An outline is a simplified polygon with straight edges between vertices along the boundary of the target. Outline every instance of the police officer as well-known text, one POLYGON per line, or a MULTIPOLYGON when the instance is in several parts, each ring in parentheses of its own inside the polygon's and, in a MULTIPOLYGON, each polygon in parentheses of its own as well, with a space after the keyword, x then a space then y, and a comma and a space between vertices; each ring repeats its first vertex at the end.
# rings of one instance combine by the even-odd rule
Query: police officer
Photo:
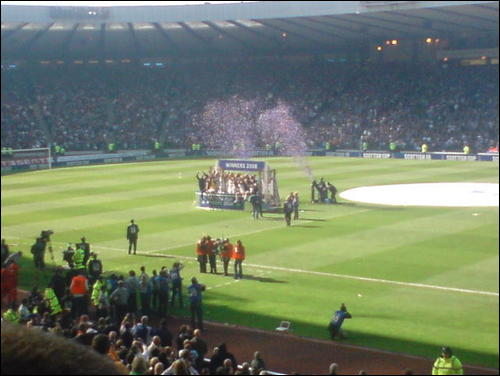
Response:
POLYGON ((463 375, 463 370, 461 362, 457 357, 453 355, 450 347, 443 347, 441 351, 441 356, 437 358, 434 363, 432 371, 432 375, 463 375))
POLYGON ((80 243, 75 246, 77 247, 74 253, 73 258, 74 266, 75 270, 82 271, 84 274, 85 270, 85 266, 84 262, 85 258, 85 251, 81 248, 80 247, 80 243))
POLYGON ((81 243, 79 243, 80 248, 84 250, 84 259, 83 263, 86 267, 88 261, 90 257, 90 244, 87 242, 85 237, 82 237, 81 239, 81 243))
POLYGON ((132 219, 129 226, 127 228, 127 238, 129 242, 128 254, 131 255, 132 245, 134 249, 134 255, 136 254, 137 242, 139 229, 138 225, 135 224, 133 219, 132 219))

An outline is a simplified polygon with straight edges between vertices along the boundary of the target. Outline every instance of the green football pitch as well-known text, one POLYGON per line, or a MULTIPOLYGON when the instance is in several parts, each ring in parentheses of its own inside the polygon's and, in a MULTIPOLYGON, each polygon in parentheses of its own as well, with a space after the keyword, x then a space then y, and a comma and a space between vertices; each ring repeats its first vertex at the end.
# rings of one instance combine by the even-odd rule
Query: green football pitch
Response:
MULTIPOLYGON (((333 312, 344 302, 354 317, 343 324, 349 338, 342 342, 434 358, 442 345, 450 346, 464 363, 498 368, 499 322, 499 288, 498 208, 397 207, 354 203, 339 199, 340 205, 309 204, 310 182, 302 167, 290 158, 268 158, 269 165, 276 170, 281 197, 298 190, 302 198, 300 219, 287 228, 281 215, 268 213, 263 220, 252 220, 250 211, 208 211, 195 208, 196 172, 206 170, 216 162, 210 159, 176 160, 54 169, 3 176, 1 180, 1 233, 14 251, 23 250, 21 285, 27 289, 36 283, 43 285, 49 273, 36 280, 29 248, 41 230, 52 229, 55 262, 62 264, 62 250, 68 242, 75 243, 84 235, 102 260, 106 271, 125 273, 145 265, 148 272, 181 261, 186 266, 182 273, 186 284, 193 275, 208 287, 204 297, 205 319, 271 330, 282 320, 291 320, 294 333, 303 336, 328 339, 327 325, 333 312), (200 274, 195 258, 195 242, 204 234, 242 240, 247 250, 243 281, 220 275, 200 274), (132 217, 140 227, 137 256, 127 256, 126 228, 132 217)), ((323 177, 336 185, 340 192, 358 186, 428 182, 498 182, 498 163, 477 162, 382 160, 318 157, 307 159, 315 178, 323 177)), ((188 309, 174 308, 171 314, 188 317, 188 309)))

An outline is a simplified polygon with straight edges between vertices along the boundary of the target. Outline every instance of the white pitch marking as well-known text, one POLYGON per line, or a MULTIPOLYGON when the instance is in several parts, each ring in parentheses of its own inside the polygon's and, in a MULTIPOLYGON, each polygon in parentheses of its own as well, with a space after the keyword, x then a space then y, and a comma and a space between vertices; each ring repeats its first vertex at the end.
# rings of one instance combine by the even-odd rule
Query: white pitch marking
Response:
MULTIPOLYGON (((299 273, 346 279, 358 280, 368 282, 381 283, 397 285, 431 289, 448 291, 481 295, 494 296, 499 297, 499 293, 486 291, 466 289, 457 288, 433 285, 417 283, 397 281, 364 277, 347 275, 332 273, 312 271, 290 268, 245 263, 246 267, 261 268, 271 270, 299 273)), ((163 250, 148 251, 147 254, 184 259, 193 261, 194 256, 189 256, 173 255, 158 253, 163 250)), ((100 247, 103 248, 118 251, 123 251, 123 249, 119 249, 106 247, 100 247)), ((236 280, 233 282, 237 282, 241 280, 236 280)))

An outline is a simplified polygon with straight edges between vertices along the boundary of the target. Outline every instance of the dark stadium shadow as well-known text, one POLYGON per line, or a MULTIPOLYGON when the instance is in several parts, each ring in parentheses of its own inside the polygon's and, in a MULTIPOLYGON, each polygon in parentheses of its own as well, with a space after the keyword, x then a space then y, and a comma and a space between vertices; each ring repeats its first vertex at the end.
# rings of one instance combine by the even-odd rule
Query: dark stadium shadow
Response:
POLYGON ((279 280, 277 280, 273 278, 257 276, 246 274, 245 273, 243 279, 246 280, 252 280, 260 282, 271 283, 288 283, 287 281, 279 280))
MULTIPOLYGON (((434 360, 438 354, 439 348, 435 343, 415 340, 409 340, 405 338, 397 338, 397 335, 380 335, 353 329, 354 323, 349 320, 344 323, 343 327, 348 338, 341 340, 331 340, 327 329, 328 321, 326 314, 324 325, 314 324, 308 321, 292 320, 292 335, 308 339, 322 339, 326 345, 342 344, 359 346, 365 349, 369 348, 423 357, 427 359, 429 363, 425 367, 431 367, 434 360)), ((272 311, 265 313, 240 311, 230 304, 214 304, 213 298, 217 297, 218 302, 225 301, 226 295, 220 291, 212 290, 210 294, 206 294, 205 306, 207 313, 205 320, 219 323, 230 326, 252 328, 263 330, 271 334, 281 320, 287 319, 282 315, 273 316, 272 311)), ((452 348, 455 353, 460 354, 460 360, 465 364, 472 365, 474 364, 498 368, 498 356, 494 353, 477 351, 454 344, 452 348)), ((369 319, 374 316, 360 314, 351 320, 364 317, 369 319)), ((279 369, 280 372, 287 371, 307 371, 294 369, 279 369)), ((231 347, 234 349, 239 345, 235 342, 231 342, 231 347)), ((310 370, 304 374, 311 374, 310 370)))

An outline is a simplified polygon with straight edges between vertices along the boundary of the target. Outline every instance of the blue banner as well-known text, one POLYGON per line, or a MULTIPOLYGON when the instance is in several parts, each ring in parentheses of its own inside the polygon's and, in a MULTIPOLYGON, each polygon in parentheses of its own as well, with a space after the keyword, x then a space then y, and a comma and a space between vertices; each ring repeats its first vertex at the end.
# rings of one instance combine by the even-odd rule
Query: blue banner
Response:
POLYGON ((260 161, 238 160, 219 160, 219 167, 225 170, 251 171, 259 171, 264 170, 265 166, 265 162, 260 161))

